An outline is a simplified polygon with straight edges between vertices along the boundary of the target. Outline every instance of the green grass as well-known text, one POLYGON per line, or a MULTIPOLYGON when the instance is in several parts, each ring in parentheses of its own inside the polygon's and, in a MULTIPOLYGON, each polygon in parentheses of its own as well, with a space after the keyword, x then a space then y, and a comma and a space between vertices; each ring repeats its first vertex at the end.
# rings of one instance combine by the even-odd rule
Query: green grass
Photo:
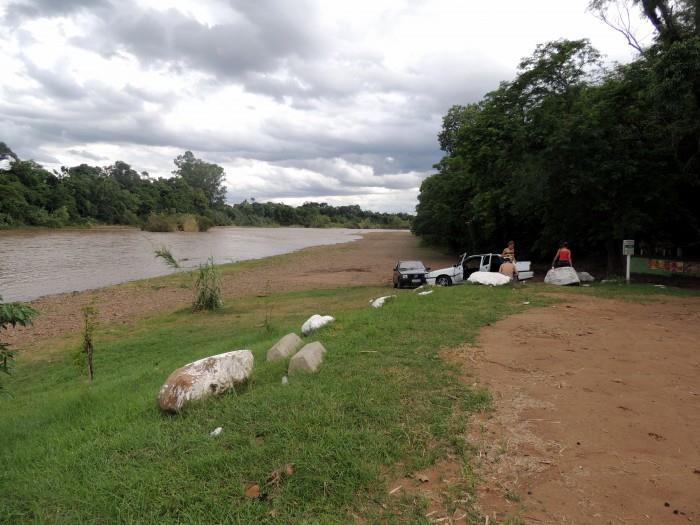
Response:
POLYGON ((663 287, 648 283, 632 283, 628 285, 624 281, 607 283, 592 283, 588 286, 571 286, 563 287, 551 285, 542 285, 539 289, 543 291, 559 293, 567 293, 633 302, 650 302, 670 296, 679 297, 700 297, 700 288, 684 288, 664 285, 663 287))
POLYGON ((368 300, 389 290, 364 287, 293 293, 243 300, 214 313, 192 314, 187 309, 147 320, 134 327, 112 328, 95 336, 95 382, 91 387, 75 366, 72 351, 52 355, 52 360, 19 360, 14 376, 5 383, 12 396, 0 398, 0 434, 2 438, 0 481, 5 496, 0 511, 1 523, 347 523, 357 513, 370 523, 382 515, 387 476, 405 474, 430 464, 447 453, 468 455, 460 434, 469 413, 489 407, 488 393, 472 390, 460 383, 454 370, 439 355, 439 349, 472 340, 480 327, 522 307, 523 300, 538 304, 535 294, 526 289, 467 286, 439 289, 425 298, 405 290, 381 309, 369 308, 368 300), (245 388, 191 407, 179 416, 166 416, 156 408, 156 392, 172 370, 194 359, 239 348, 251 348, 256 358, 255 372, 245 388), (281 385, 287 362, 265 363, 265 351, 281 336, 296 329, 311 313, 333 314, 338 320, 306 340, 320 340, 329 351, 318 375, 291 378, 289 386, 281 385), (290 462, 296 472, 275 486, 265 485, 270 472, 290 462), (263 499, 246 499, 244 489, 251 483, 261 484, 263 499), (219 425, 225 430, 215 439, 208 433, 219 425))

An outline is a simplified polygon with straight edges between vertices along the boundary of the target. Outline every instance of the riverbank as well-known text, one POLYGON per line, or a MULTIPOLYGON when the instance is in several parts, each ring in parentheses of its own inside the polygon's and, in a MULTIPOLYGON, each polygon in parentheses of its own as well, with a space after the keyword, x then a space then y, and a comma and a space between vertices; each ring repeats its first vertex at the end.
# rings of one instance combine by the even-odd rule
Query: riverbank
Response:
MULTIPOLYGON (((354 286, 381 286, 391 282, 392 268, 398 258, 421 259, 428 266, 440 267, 451 263, 452 258, 421 245, 419 240, 408 232, 365 233, 362 239, 347 243, 314 247, 283 255, 225 265, 221 266, 224 301, 235 301, 241 298, 280 292, 319 288, 354 286)), ((99 320, 102 325, 130 325, 144 317, 185 307, 190 301, 192 276, 187 272, 167 276, 137 281, 102 289, 44 297, 30 303, 41 313, 32 328, 24 329, 20 328, 9 332, 6 338, 10 344, 28 351, 45 340, 66 335, 66 344, 72 344, 76 339, 82 320, 80 309, 89 304, 94 304, 99 312, 99 320)))
MULTIPOLYGON (((14 375, 2 382, 13 397, 0 397, 1 485, 13 488, 0 513, 0 522, 269 523, 484 523, 486 514, 496 523, 564 522, 598 513, 606 523, 644 516, 700 518, 695 501, 700 425, 695 378, 700 300, 694 291, 640 285, 597 285, 569 290, 535 283, 494 288, 468 285, 432 289, 430 296, 389 288, 393 257, 417 257, 434 266, 441 256, 423 248, 410 235, 370 234, 360 241, 223 267, 226 301, 223 311, 192 314, 183 274, 93 292, 95 299, 116 308, 114 292, 127 302, 151 295, 150 309, 122 319, 104 319, 95 335, 95 382, 90 386, 76 364, 79 327, 25 342, 14 375), (177 418, 161 414, 155 403, 156 392, 169 373, 186 362, 237 348, 251 348, 257 365, 246 387, 190 408, 177 418), (280 336, 295 330, 313 313, 332 314, 337 321, 306 339, 321 341, 329 351, 319 373, 282 382, 287 362, 266 363, 265 352, 280 336), (370 298, 391 294, 398 296, 379 310, 369 307, 370 298), (225 430, 218 437, 208 435, 219 425, 225 430), (639 506, 638 491, 645 494, 645 507, 639 506)), ((77 294, 67 299, 88 300, 91 294, 77 294)))

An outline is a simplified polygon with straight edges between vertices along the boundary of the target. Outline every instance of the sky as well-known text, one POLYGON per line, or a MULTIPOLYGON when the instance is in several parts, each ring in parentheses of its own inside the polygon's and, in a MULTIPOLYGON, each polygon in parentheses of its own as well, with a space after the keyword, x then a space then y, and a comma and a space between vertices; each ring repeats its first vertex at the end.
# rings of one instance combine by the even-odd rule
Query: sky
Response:
POLYGON ((225 168, 229 203, 252 198, 298 205, 306 201, 321 201, 336 205, 355 204, 377 211, 414 213, 420 184, 441 156, 437 140, 443 116, 452 105, 474 102, 516 74, 518 61, 533 52, 537 44, 561 38, 588 38, 610 61, 627 62, 635 55, 622 37, 586 11, 587 0, 227 0, 0 0, 0 138, 23 159, 33 159, 50 169, 81 164, 106 166, 120 159, 153 176, 170 176, 174 157, 188 150, 225 168))

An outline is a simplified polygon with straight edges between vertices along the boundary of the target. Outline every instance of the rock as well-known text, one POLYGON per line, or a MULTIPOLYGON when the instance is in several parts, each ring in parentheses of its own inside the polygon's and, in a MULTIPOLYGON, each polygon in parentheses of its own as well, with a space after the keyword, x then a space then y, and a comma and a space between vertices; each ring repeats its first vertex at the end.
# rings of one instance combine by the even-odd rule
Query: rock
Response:
POLYGON ((288 377, 286 375, 282 377, 281 384, 284 386, 288 385, 289 383, 288 377))
POLYGON ((323 359, 326 350, 320 342, 313 342, 306 345, 297 353, 292 357, 289 364, 288 375, 292 375, 299 372, 307 372, 312 373, 317 371, 323 359))
POLYGON ((286 335, 268 350, 267 355, 267 362, 280 360, 290 356, 303 344, 301 338, 294 333, 291 333, 286 335))
POLYGON ((570 267, 561 267, 557 268, 553 268, 548 271, 545 277, 544 282, 548 284, 561 285, 576 285, 580 284, 580 280, 574 268, 570 267))
POLYGON ((224 393, 235 385, 245 382, 251 374, 253 368, 254 358, 250 350, 237 350, 201 359, 186 365, 172 372, 160 390, 158 396, 158 402, 161 409, 170 412, 179 412, 187 402, 203 399, 211 395, 216 395, 224 393))
POLYGON ((595 279, 590 273, 583 271, 579 272, 576 272, 578 277, 581 282, 593 282, 596 280, 595 279))
POLYGON ((492 286, 499 286, 507 284, 511 282, 510 278, 500 273, 494 272, 474 272, 469 276, 468 281, 474 283, 492 286))
POLYGON ((221 427, 216 427, 210 434, 210 436, 215 437, 221 434, 223 430, 223 428, 221 427))
POLYGON ((335 320, 335 318, 331 316, 322 316, 317 314, 313 314, 302 326, 301 331, 304 336, 308 335, 314 331, 335 320))
POLYGON ((384 296, 370 301, 371 306, 375 308, 379 308, 382 307, 387 300, 397 297, 394 295, 390 295, 392 296, 384 296))

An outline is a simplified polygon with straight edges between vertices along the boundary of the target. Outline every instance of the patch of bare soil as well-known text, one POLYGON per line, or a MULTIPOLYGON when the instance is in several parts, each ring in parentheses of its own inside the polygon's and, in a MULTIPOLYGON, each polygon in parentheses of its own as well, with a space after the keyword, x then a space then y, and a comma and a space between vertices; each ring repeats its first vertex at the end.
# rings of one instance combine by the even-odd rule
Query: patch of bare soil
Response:
MULTIPOLYGON (((383 232, 365 234, 361 240, 336 245, 312 247, 292 254, 269 258, 251 267, 230 267, 223 270, 222 285, 225 299, 307 289, 341 287, 352 285, 391 285, 392 269, 398 259, 420 259, 427 265, 435 268, 451 264, 452 259, 428 248, 420 247, 418 239, 408 232, 383 232)), ((33 327, 10 330, 5 339, 14 346, 22 347, 30 352, 44 341, 80 330, 82 321, 80 309, 93 302, 99 311, 101 325, 130 323, 152 314, 171 311, 184 307, 191 302, 192 291, 182 285, 182 280, 158 278, 85 292, 50 296, 36 300, 32 304, 40 313, 33 327)))
POLYGON ((483 329, 478 346, 452 349, 447 357, 462 365, 466 380, 487 386, 494 397, 494 411, 472 421, 469 439, 478 449, 475 466, 484 482, 478 491, 478 505, 492 523, 499 523, 508 516, 518 516, 523 522, 537 524, 667 524, 700 522, 700 300, 671 298, 649 304, 637 304, 577 296, 571 303, 529 310, 483 329))

